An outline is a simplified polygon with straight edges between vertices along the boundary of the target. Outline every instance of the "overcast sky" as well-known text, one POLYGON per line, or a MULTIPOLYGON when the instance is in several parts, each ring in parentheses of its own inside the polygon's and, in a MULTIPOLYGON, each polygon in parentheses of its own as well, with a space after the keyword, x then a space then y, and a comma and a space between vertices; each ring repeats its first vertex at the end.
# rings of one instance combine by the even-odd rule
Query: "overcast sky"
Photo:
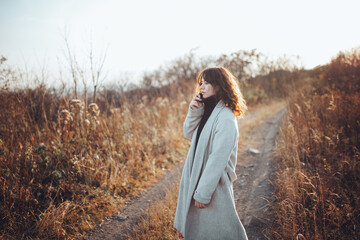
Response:
POLYGON ((298 0, 224 0, 220 1, 202 0, 72 0, 0 0, 0 54, 8 58, 8 64, 19 66, 37 67, 45 65, 52 71, 58 67, 57 58, 63 59, 64 42, 62 38, 67 28, 69 44, 80 58, 85 56, 92 38, 95 54, 99 55, 107 49, 106 68, 110 76, 125 72, 140 72, 153 69, 187 53, 197 47, 196 54, 200 56, 226 54, 240 50, 256 49, 260 52, 273 57, 284 55, 293 56, 299 55, 305 67, 310 68, 326 63, 339 52, 360 46, 360 13, 360 0, 298 0))

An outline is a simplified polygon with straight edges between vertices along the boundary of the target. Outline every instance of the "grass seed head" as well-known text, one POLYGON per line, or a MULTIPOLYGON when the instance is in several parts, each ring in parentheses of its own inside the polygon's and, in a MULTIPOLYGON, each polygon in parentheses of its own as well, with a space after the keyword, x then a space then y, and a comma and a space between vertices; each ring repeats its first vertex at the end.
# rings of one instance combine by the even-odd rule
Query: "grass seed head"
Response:
POLYGON ((97 104, 95 103, 91 103, 88 107, 88 112, 93 116, 99 116, 100 112, 100 110, 97 104))
POLYGON ((82 100, 76 99, 72 99, 70 102, 70 111, 73 113, 79 113, 81 110, 83 106, 82 102, 80 101, 82 100))

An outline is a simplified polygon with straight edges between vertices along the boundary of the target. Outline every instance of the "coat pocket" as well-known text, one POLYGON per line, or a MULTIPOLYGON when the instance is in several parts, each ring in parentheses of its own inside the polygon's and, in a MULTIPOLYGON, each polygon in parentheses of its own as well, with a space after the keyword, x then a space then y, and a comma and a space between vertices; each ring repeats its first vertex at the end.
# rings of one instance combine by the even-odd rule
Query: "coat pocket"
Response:
POLYGON ((228 171, 224 171, 222 174, 221 178, 220 179, 220 184, 222 185, 226 185, 224 184, 229 185, 231 184, 231 180, 227 172, 228 171))
POLYGON ((230 179, 230 182, 234 182, 237 178, 237 176, 235 172, 228 166, 227 165, 226 170, 227 174, 229 179, 230 179))

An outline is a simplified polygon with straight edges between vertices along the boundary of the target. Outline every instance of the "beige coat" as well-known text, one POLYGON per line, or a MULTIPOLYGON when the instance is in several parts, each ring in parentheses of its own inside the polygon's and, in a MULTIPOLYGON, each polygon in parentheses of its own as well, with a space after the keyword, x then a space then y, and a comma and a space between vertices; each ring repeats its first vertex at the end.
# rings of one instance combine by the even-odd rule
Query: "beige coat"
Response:
POLYGON ((206 123, 199 138, 197 148, 194 157, 196 135, 199 123, 203 114, 203 108, 195 109, 189 108, 187 116, 184 123, 183 129, 185 137, 192 139, 190 149, 183 169, 179 192, 174 226, 182 233, 186 240, 194 239, 198 240, 205 239, 247 239, 245 230, 238 217, 235 207, 232 184, 236 179, 235 169, 237 160, 238 128, 236 118, 230 109, 220 101, 216 106, 206 123), (200 209, 196 208, 194 204, 194 199, 202 203, 207 204, 206 208, 200 209))

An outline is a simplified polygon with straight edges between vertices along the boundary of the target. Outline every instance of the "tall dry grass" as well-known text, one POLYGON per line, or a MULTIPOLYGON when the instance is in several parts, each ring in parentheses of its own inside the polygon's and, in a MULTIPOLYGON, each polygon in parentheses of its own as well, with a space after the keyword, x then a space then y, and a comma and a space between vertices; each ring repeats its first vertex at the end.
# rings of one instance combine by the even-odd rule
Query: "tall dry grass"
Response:
POLYGON ((274 179, 276 189, 273 210, 275 221, 271 232, 274 239, 359 239, 360 233, 360 200, 359 196, 360 188, 360 90, 360 55, 358 50, 347 53, 341 53, 327 66, 314 70, 314 82, 313 87, 294 95, 289 101, 288 112, 278 141, 277 160, 276 166, 277 173, 274 179))
POLYGON ((80 236, 124 203, 127 198, 137 194, 161 176, 164 169, 169 168, 184 157, 186 145, 182 140, 180 132, 183 126, 179 120, 183 118, 188 106, 182 102, 186 97, 179 92, 177 99, 153 96, 152 101, 143 96, 139 103, 133 104, 124 100, 122 107, 111 109, 110 115, 102 113, 96 103, 85 107, 83 101, 56 96, 43 86, 32 89, 11 91, 3 89, 0 95, 0 214, 0 237, 7 239, 68 239, 80 236))
MULTIPOLYGON (((1 57, 0 62, 0 223, 0 238, 11 239, 68 239, 80 236, 122 205, 128 197, 137 194, 161 176, 163 169, 169 168, 177 162, 185 158, 188 145, 182 138, 182 120, 185 116, 189 97, 193 92, 194 80, 199 70, 208 65, 223 65, 231 68, 239 79, 244 79, 252 75, 250 64, 258 58, 254 52, 240 51, 229 56, 223 55, 217 59, 203 59, 198 61, 192 54, 176 60, 163 68, 144 76, 141 86, 126 91, 113 89, 98 90, 95 104, 88 104, 90 98, 74 99, 70 95, 40 84, 24 89, 13 89, 17 82, 21 81, 21 73, 5 66, 6 58, 1 57)), ((260 80, 255 91, 244 92, 248 99, 254 99, 253 104, 269 99, 267 91, 262 89, 260 80)), ((81 95, 76 86, 75 95, 81 95)), ((34 82, 40 82, 35 76, 34 82)))

